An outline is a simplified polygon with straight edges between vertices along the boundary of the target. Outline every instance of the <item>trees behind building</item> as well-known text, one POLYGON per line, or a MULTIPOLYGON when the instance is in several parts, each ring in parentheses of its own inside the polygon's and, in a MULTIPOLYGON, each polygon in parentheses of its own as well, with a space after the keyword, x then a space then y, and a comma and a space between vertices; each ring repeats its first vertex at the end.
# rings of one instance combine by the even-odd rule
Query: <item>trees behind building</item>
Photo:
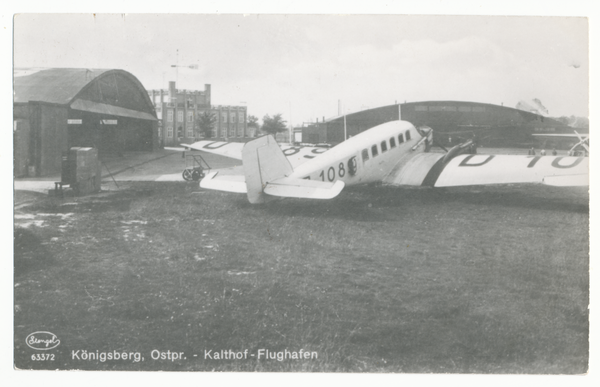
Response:
POLYGON ((277 133, 283 132, 287 130, 286 125, 286 121, 283 120, 281 114, 276 114, 272 117, 266 114, 263 118, 263 124, 261 130, 266 133, 274 135, 277 133))
POLYGON ((216 118, 214 114, 207 111, 200 115, 197 122, 198 128, 203 134, 205 138, 212 138, 212 132, 214 128, 216 122, 216 118))

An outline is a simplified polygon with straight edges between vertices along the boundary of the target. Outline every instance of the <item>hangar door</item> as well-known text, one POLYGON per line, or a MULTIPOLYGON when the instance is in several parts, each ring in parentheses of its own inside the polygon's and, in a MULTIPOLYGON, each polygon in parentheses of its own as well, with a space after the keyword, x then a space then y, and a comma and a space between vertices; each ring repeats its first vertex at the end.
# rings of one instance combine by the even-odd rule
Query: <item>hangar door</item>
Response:
POLYGON ((157 120, 155 116, 154 109, 145 90, 138 81, 133 79, 126 73, 118 71, 110 71, 96 78, 85 87, 70 103, 69 120, 69 146, 93 146, 98 148, 100 153, 118 153, 126 151, 151 151, 157 148, 157 120))
POLYGON ((74 111, 70 113, 69 124, 69 147, 94 147, 98 149, 100 154, 115 153, 120 153, 128 151, 152 151, 155 147, 153 134, 157 131, 153 128, 157 125, 154 121, 136 119, 127 117, 113 116, 86 112, 74 111))

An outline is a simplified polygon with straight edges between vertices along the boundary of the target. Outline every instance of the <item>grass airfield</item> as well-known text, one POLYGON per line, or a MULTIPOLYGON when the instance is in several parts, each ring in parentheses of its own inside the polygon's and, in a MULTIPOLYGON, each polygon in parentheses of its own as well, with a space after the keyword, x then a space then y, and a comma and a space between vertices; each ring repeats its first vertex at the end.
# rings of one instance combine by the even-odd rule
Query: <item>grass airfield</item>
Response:
POLYGON ((371 186, 346 189, 331 202, 288 199, 252 207, 243 195, 200 190, 196 183, 138 183, 120 190, 88 197, 59 199, 40 196, 15 209, 15 367, 29 369, 366 372, 442 373, 581 374, 587 371, 588 352, 589 256, 589 198, 587 189, 521 185, 427 189, 403 189, 371 186), (61 341, 51 362, 31 359, 37 352, 26 345, 25 337, 36 331, 52 331, 61 341), (318 353, 317 359, 256 359, 260 349, 273 353, 307 351, 318 353), (141 353, 143 360, 81 360, 82 353, 141 353), (213 359, 205 357, 220 350, 255 354, 245 359, 213 359), (168 351, 184 355, 179 359, 153 359, 154 355, 168 351))

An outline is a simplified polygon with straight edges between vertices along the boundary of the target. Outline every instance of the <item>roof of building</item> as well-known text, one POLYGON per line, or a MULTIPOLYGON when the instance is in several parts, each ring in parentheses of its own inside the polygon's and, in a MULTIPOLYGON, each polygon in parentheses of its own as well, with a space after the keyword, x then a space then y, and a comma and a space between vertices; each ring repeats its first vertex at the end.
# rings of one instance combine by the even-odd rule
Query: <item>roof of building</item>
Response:
MULTIPOLYGON (((400 106, 413 105, 440 105, 447 104, 455 106, 457 105, 474 106, 485 106, 506 111, 511 111, 533 116, 541 116, 533 112, 507 106, 486 103, 467 101, 443 100, 432 100, 430 101, 424 101, 406 102, 398 104, 388 105, 357 111, 347 113, 345 117, 358 116, 373 111, 377 111, 383 109, 395 108, 400 106)), ((344 114, 324 119, 326 123, 344 119, 344 114)))
POLYGON ((41 102, 63 105, 68 105, 72 109, 145 119, 156 120, 153 106, 145 89, 139 80, 130 73, 123 70, 109 69, 52 68, 48 69, 32 68, 14 68, 14 103, 41 102))
POLYGON ((63 68, 39 69, 26 69, 20 68, 14 70, 14 102, 23 102, 36 101, 61 104, 69 104, 83 88, 96 78, 110 70, 106 69, 85 69, 63 68))

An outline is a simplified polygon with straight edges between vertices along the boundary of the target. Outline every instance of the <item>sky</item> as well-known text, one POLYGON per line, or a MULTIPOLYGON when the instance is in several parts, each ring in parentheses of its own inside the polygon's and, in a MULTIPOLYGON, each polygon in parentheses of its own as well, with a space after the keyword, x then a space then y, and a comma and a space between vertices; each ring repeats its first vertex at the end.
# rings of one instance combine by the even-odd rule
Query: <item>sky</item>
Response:
POLYGON ((571 115, 588 116, 588 19, 581 17, 494 16, 317 15, 228 14, 19 14, 14 17, 14 67, 114 68, 129 71, 138 78, 147 89, 167 88, 168 81, 176 80, 178 89, 203 90, 205 84, 212 84, 212 102, 216 105, 247 105, 248 114, 260 117, 281 113, 285 120, 296 125, 338 115, 338 111, 350 112, 407 101, 438 100, 462 100, 515 106, 519 100, 540 99, 551 116, 571 115), (197 64, 198 70, 185 67, 197 64))

